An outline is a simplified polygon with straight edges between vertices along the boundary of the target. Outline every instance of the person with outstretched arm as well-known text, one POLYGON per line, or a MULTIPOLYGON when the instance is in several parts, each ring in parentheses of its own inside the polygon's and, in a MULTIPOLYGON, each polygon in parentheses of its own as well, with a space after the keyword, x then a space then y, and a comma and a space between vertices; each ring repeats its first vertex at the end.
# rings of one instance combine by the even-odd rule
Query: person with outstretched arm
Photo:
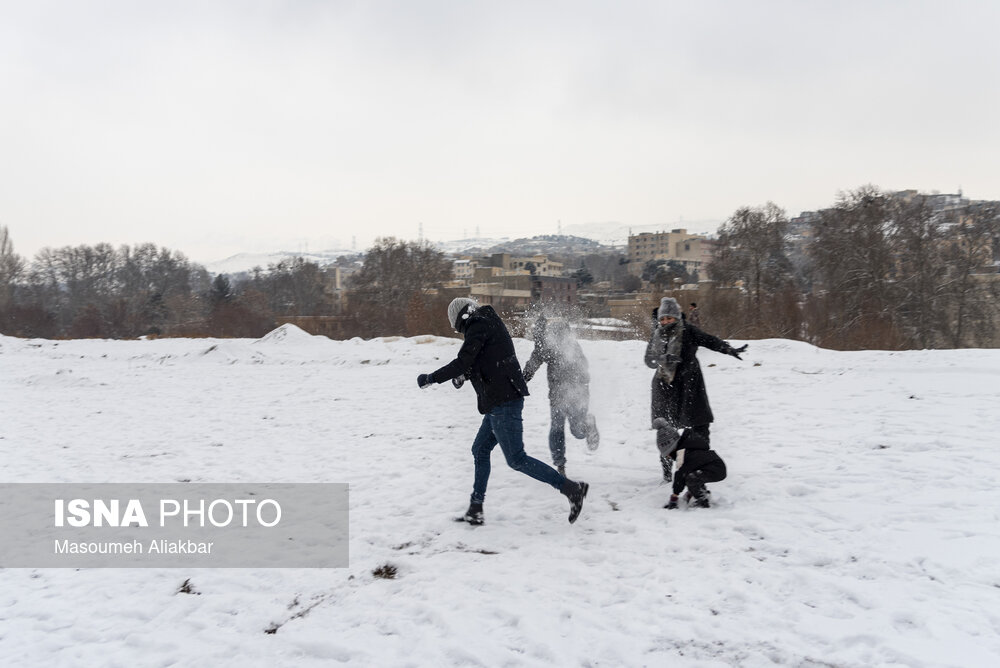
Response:
POLYGON ((646 349, 644 360, 647 366, 655 370, 651 383, 651 410, 652 428, 657 430, 656 442, 660 455, 663 478, 667 482, 671 481, 674 461, 670 453, 670 435, 680 428, 699 434, 706 444, 710 442, 709 425, 714 419, 700 365, 696 356, 698 348, 702 347, 741 359, 740 354, 747 350, 747 345, 735 348, 725 341, 703 331, 695 325, 683 321, 680 306, 674 298, 663 297, 656 313, 657 321, 646 349))
POLYGON ((524 399, 529 393, 508 330, 495 310, 489 305, 481 306, 470 298, 456 298, 448 306, 448 318, 451 326, 465 337, 455 360, 429 374, 420 374, 416 380, 422 390, 436 383, 452 382, 458 388, 466 378, 476 391, 479 413, 484 416, 472 446, 475 474, 469 508, 460 519, 476 526, 484 523, 483 505, 491 469, 491 452, 499 444, 509 466, 534 479, 550 485, 568 498, 570 506, 569 523, 575 522, 579 516, 590 485, 570 480, 546 464, 527 455, 524 449, 522 414, 524 399))

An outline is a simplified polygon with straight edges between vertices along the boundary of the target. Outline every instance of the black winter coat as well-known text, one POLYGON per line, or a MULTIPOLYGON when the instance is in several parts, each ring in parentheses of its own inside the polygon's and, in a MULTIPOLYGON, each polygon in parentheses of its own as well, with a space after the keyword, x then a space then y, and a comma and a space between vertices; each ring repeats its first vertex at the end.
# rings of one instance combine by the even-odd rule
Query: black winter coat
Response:
POLYGON ((460 376, 470 380, 477 394, 478 411, 484 415, 497 406, 508 401, 529 395, 514 348, 512 340, 503 322, 492 307, 482 305, 467 319, 464 329, 465 340, 455 360, 433 372, 432 377, 435 382, 443 383, 460 376))
POLYGON ((674 454, 680 466, 674 475, 672 491, 675 495, 679 494, 687 484, 687 475, 692 472, 700 470, 705 472, 706 482, 717 482, 726 478, 727 473, 725 463, 715 451, 710 449, 707 441, 699 435, 693 432, 685 432, 678 443, 677 449, 674 454))
MULTIPOLYGON (((714 417, 710 407, 703 375, 696 354, 699 346, 727 355, 733 349, 728 343, 714 336, 704 332, 695 325, 679 322, 676 326, 683 327, 682 343, 675 375, 671 383, 667 383, 657 375, 653 377, 651 385, 651 420, 664 417, 676 428, 694 427, 711 423, 714 417)), ((645 362, 648 367, 656 369, 660 358, 664 352, 666 330, 656 326, 646 349, 645 362)))

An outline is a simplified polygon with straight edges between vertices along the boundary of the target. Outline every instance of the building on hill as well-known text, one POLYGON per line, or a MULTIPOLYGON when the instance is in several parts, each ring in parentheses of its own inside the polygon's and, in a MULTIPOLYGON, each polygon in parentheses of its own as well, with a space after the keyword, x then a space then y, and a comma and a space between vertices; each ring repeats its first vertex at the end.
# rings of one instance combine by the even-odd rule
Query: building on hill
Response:
POLYGON ((571 306, 577 302, 577 287, 575 279, 567 277, 540 276, 525 274, 505 274, 491 277, 481 282, 475 282, 470 285, 470 296, 483 303, 515 310, 523 309, 534 303, 545 303, 571 306))
POLYGON ((644 233, 629 235, 627 252, 628 270, 631 275, 640 276, 647 262, 658 260, 681 262, 689 273, 702 273, 704 267, 710 259, 713 246, 709 240, 702 236, 688 233, 686 229, 675 229, 668 232, 644 233))
POLYGON ((507 253, 494 253, 480 261, 479 266, 487 266, 502 269, 504 274, 529 274, 545 276, 561 276, 564 268, 562 263, 549 260, 545 254, 538 254, 528 257, 517 257, 507 253))
POLYGON ((494 306, 497 310, 514 311, 526 310, 532 302, 532 291, 506 287, 502 282, 494 283, 475 283, 469 287, 469 296, 481 304, 494 306))
POLYGON ((550 260, 543 254, 520 257, 507 253, 494 253, 478 258, 463 256, 454 261, 454 279, 449 285, 454 288, 463 285, 468 287, 468 295, 481 303, 512 310, 526 309, 531 304, 541 302, 571 305, 577 302, 577 283, 575 278, 562 276, 564 269, 563 263, 550 260))
POLYGON ((565 272, 563 263, 550 260, 545 254, 522 257, 513 256, 509 253, 495 253, 488 256, 479 257, 461 256, 453 261, 454 281, 460 281, 468 285, 494 281, 497 277, 513 275, 559 277, 565 272))
POLYGON ((453 261, 453 276, 455 281, 461 281, 466 283, 472 279, 477 266, 477 262, 471 258, 467 257, 459 257, 453 261))

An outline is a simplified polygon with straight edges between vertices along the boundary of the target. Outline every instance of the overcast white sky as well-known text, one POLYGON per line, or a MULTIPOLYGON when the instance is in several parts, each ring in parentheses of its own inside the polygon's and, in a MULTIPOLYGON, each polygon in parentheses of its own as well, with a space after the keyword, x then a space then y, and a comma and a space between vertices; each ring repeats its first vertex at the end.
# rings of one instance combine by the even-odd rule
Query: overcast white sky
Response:
POLYGON ((379 234, 431 239, 544 234, 575 223, 678 226, 678 221, 712 221, 711 230, 741 206, 774 202, 791 214, 832 205, 838 192, 869 183, 888 189, 958 190, 975 199, 1000 199, 1000 39, 1000 1, 664 1, 274 1, 189 2, 0 0, 0 223, 9 227, 16 251, 30 257, 44 246, 154 241, 204 263, 244 251, 363 247, 379 234))

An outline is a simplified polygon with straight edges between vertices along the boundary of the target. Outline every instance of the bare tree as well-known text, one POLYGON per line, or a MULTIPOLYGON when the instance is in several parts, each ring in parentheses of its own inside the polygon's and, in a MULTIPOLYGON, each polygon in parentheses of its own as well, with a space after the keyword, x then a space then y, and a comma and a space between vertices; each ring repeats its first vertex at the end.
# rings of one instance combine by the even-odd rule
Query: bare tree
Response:
POLYGON ((707 268, 707 273, 720 289, 716 291, 711 306, 714 325, 729 336, 756 337, 781 336, 799 336, 801 331, 801 317, 797 304, 800 297, 800 288, 787 253, 788 220, 783 209, 768 201, 764 206, 739 208, 719 229, 717 249, 707 268))
POLYGON ((946 298, 943 289, 947 267, 942 254, 941 227, 926 196, 921 195, 910 199, 894 198, 890 207, 894 228, 895 267, 892 273, 896 305, 893 309, 900 325, 920 348, 933 348, 939 343, 946 298))
POLYGON ((709 277, 727 286, 743 282, 748 294, 759 308, 764 296, 783 290, 794 284, 794 271, 786 253, 786 240, 788 221, 784 211, 771 201, 760 207, 744 207, 739 209, 719 229, 718 249, 708 268, 709 277))
POLYGON ((350 277, 349 309, 363 324, 371 336, 415 333, 406 330, 421 326, 424 332, 433 333, 435 328, 429 323, 415 324, 412 317, 407 325, 408 311, 423 310, 416 305, 435 300, 426 296, 427 290, 439 287, 452 277, 452 264, 445 255, 425 242, 405 242, 392 237, 378 238, 365 254, 363 268, 350 277))
POLYGON ((108 243, 94 246, 65 247, 58 249, 45 248, 37 254, 22 288, 24 306, 52 314, 58 334, 81 336, 131 337, 143 334, 159 333, 182 324, 190 333, 191 321, 200 317, 199 295, 206 289, 207 273, 202 267, 191 264, 182 254, 147 243, 133 248, 124 245, 116 252, 108 243))
POLYGON ((5 312, 11 304, 13 297, 14 289, 24 270, 24 260, 14 252, 13 244, 7 227, 0 224, 0 312, 5 312))
POLYGON ((865 186, 839 196, 836 206, 821 212, 810 254, 822 306, 812 312, 827 319, 825 324, 812 322, 813 332, 819 337, 814 342, 834 348, 853 347, 905 348, 897 326, 898 295, 894 285, 898 245, 892 200, 875 186, 865 186))
POLYGON ((270 310, 274 313, 285 315, 327 315, 333 310, 328 300, 325 288, 326 280, 323 272, 317 264, 300 258, 293 258, 270 266, 266 272, 257 270, 253 272, 248 284, 266 296, 270 310))
POLYGON ((948 316, 938 319, 945 328, 945 335, 951 346, 958 347, 965 345, 995 345, 998 318, 1000 319, 1000 287, 996 276, 1000 257, 1000 203, 990 202, 967 206, 952 217, 945 236, 943 255, 948 271, 940 290, 945 305, 941 312, 948 316))
POLYGON ((140 334, 157 334, 190 318, 190 307, 205 279, 203 269, 190 263, 182 253, 176 252, 147 243, 135 247, 123 246, 118 250, 115 277, 115 299, 111 309, 111 318, 113 336, 134 336, 140 334))

